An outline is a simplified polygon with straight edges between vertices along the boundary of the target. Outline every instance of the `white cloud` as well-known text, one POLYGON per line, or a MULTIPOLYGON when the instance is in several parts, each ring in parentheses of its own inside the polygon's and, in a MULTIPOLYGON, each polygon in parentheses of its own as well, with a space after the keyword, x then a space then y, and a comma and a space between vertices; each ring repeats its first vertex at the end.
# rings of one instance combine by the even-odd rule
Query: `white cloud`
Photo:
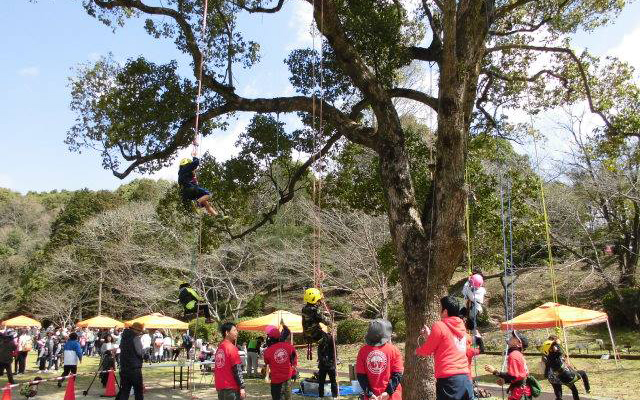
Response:
MULTIPOLYGON (((307 2, 297 1, 293 3, 293 10, 288 24, 292 32, 293 39, 286 47, 286 53, 294 49, 300 48, 313 47, 313 40, 311 24, 312 20, 312 6, 307 2)), ((320 36, 316 36, 316 48, 319 44, 320 36)))
POLYGON ((29 77, 33 77, 38 76, 40 72, 38 67, 32 66, 30 67, 26 67, 19 70, 18 73, 20 76, 29 77))
POLYGON ((640 53, 638 50, 638 43, 640 43, 640 25, 637 25, 632 31, 623 36, 619 43, 610 50, 607 55, 615 56, 622 60, 629 62, 636 70, 636 74, 640 73, 640 53))

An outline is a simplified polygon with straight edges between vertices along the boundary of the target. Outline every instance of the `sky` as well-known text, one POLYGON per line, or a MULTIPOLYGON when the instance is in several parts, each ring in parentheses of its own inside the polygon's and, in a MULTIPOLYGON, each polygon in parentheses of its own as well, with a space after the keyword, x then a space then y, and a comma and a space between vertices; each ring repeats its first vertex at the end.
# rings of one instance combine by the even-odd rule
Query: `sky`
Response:
MULTIPOLYGON (((86 14, 79 0, 3 0, 3 12, 0 16, 0 119, 0 186, 24 193, 32 191, 91 189, 111 189, 140 176, 133 174, 123 181, 112 175, 111 171, 103 169, 98 152, 85 150, 82 154, 70 152, 64 142, 67 130, 73 125, 76 115, 69 109, 70 99, 69 77, 74 75, 73 68, 110 53, 119 62, 142 55, 157 64, 176 59, 188 75, 188 59, 176 50, 171 40, 155 40, 144 31, 142 20, 132 19, 114 32, 86 14)), ((245 96, 292 95, 293 91, 281 62, 291 50, 312 45, 310 7, 302 0, 287 0, 281 12, 271 15, 253 15, 239 21, 246 37, 261 44, 261 63, 250 71, 234 70, 238 93, 245 96)), ((640 72, 640 18, 640 1, 628 6, 612 25, 592 33, 578 33, 573 39, 574 47, 587 49, 598 56, 614 55, 632 64, 640 72)), ((217 132, 202 143, 202 149, 210 152, 219 159, 227 159, 235 153, 234 141, 250 119, 251 114, 240 114, 227 131, 217 132)), ((560 138, 553 138, 541 145, 541 151, 549 154, 562 148, 565 142, 560 138)), ((156 178, 175 179, 177 167, 169 167, 152 176, 156 178)), ((185 150, 178 154, 178 159, 190 151, 185 150)), ((282 117, 293 124, 293 117, 282 117)))

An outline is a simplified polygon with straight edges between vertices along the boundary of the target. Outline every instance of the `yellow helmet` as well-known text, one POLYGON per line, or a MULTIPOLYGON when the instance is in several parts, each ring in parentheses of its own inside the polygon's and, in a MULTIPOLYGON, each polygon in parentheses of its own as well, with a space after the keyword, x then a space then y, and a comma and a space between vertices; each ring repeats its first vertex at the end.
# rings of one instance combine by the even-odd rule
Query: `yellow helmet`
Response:
POLYGON ((187 158, 183 158, 180 162, 180 166, 183 166, 188 164, 192 162, 192 159, 187 158))
POLYGON ((548 355, 551 348, 554 342, 555 341, 549 340, 547 340, 542 344, 541 349, 541 350, 544 355, 548 355))
POLYGON ((315 304, 323 298, 323 294, 322 293, 319 289, 315 288, 310 288, 305 291, 304 296, 304 300, 306 303, 315 304))

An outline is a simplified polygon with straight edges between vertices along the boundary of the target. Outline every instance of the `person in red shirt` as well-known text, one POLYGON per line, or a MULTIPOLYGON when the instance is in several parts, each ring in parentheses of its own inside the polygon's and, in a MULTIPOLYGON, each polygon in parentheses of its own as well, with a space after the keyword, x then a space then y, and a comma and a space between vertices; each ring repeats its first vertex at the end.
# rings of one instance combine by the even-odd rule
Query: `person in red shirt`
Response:
POLYGON ((485 370, 500 378, 497 383, 502 384, 505 382, 510 384, 507 391, 509 394, 508 400, 520 400, 523 396, 527 397, 531 396, 531 388, 526 384, 526 380, 529 374, 528 368, 524 357, 522 353, 528 346, 528 340, 520 333, 513 331, 512 336, 508 342, 507 372, 500 372, 491 365, 485 365, 485 370))
POLYGON ((357 378, 365 396, 365 400, 402 400, 402 390, 401 383, 404 369, 402 356, 398 348, 390 342, 392 331, 391 323, 383 319, 375 319, 370 322, 365 340, 366 345, 361 348, 358 353, 356 365, 357 378))
MULTIPOLYGON (((268 326, 264 329, 267 335, 267 348, 263 355, 265 364, 268 366, 271 383, 271 394, 273 400, 279 400, 282 398, 289 399, 291 392, 290 380, 295 373, 295 367, 297 364, 297 353, 294 347, 288 342, 282 341, 281 334, 278 328, 274 326, 268 326)), ((285 325, 284 331, 288 331, 285 325)))
POLYGON ((424 340, 423 345, 416 349, 416 355, 424 357, 433 355, 435 360, 436 396, 437 400, 473 400, 473 388, 469 376, 469 366, 467 356, 467 336, 464 323, 460 316, 460 305, 454 297, 446 296, 441 299, 441 320, 434 323, 431 329, 425 325, 422 330, 420 338, 424 340))
POLYGON ((221 325, 220 329, 223 339, 219 345, 215 354, 215 385, 218 396, 218 400, 233 400, 244 399, 246 396, 242 368, 242 364, 237 347, 234 344, 238 336, 238 332, 235 324, 231 322, 227 322, 221 325))

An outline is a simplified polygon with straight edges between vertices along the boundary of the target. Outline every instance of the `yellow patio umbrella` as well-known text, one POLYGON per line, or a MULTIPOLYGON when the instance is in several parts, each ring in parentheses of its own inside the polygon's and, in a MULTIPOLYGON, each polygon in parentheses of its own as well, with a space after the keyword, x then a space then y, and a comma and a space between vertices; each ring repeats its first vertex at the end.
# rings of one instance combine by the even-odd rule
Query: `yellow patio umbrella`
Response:
POLYGON ((122 328, 126 325, 124 323, 106 316, 97 316, 92 318, 85 320, 76 323, 76 327, 85 328, 122 328))
POLYGON ((26 316, 19 316, 0 322, 0 326, 7 327, 41 327, 41 323, 33 319, 26 316))
MULTIPOLYGON (((267 325, 279 326, 281 321, 289 328, 292 333, 303 333, 302 320, 302 316, 283 310, 278 310, 270 314, 260 317, 240 322, 237 326, 237 330, 254 331, 264 331, 267 325)), ((327 330, 326 326, 321 324, 323 330, 327 330)))
POLYGON ((146 329, 170 329, 185 330, 189 329, 189 324, 159 313, 153 313, 148 315, 139 317, 125 322, 125 326, 130 327, 133 323, 138 322, 143 324, 146 329))

